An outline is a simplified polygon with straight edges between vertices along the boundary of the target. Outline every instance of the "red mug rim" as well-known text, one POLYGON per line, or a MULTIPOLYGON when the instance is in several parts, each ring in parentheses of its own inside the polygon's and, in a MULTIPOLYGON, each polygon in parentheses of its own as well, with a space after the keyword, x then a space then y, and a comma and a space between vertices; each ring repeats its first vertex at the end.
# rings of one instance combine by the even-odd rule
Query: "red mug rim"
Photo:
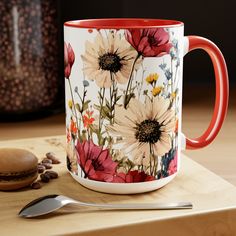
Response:
POLYGON ((64 23, 64 26, 80 28, 84 28, 103 29, 121 29, 140 28, 148 28, 169 27, 174 27, 183 26, 184 24, 183 22, 175 20, 159 19, 155 19, 135 18, 105 18, 103 19, 92 19, 78 20, 68 21, 64 23))

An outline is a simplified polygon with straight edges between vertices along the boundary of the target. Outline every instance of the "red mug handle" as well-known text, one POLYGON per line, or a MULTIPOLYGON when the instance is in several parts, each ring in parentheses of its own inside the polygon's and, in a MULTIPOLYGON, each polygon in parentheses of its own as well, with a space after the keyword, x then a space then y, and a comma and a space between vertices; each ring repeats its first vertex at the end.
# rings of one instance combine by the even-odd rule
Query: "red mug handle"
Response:
POLYGON ((196 149, 204 147, 211 143, 214 140, 222 126, 224 120, 227 112, 229 92, 229 87, 227 67, 223 55, 219 49, 214 43, 207 39, 202 37, 196 36, 185 36, 185 52, 187 53, 195 49, 202 49, 206 51, 210 57, 212 61, 214 69, 216 86, 216 90, 215 105, 213 115, 210 123, 208 127, 204 133, 200 137, 193 139, 185 138, 185 142, 186 149, 196 149))

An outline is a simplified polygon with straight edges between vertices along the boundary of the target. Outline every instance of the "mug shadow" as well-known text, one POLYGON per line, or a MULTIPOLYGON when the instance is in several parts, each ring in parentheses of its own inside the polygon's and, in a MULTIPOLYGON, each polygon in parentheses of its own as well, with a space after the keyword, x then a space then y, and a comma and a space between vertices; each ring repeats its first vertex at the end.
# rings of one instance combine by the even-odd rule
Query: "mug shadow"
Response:
MULTIPOLYGON (((58 190, 61 194, 75 199, 81 201, 95 203, 116 203, 114 202, 121 203, 129 203, 133 202, 138 203, 144 202, 144 198, 146 203, 149 202, 156 202, 161 201, 161 199, 166 201, 170 200, 166 196, 165 192, 168 191, 169 185, 173 185, 170 183, 166 186, 163 187, 157 190, 152 191, 147 193, 129 194, 125 194, 123 195, 119 194, 115 194, 103 193, 88 189, 80 184, 75 180, 74 180, 68 172, 64 172, 61 177, 65 179, 64 180, 63 183, 69 183, 71 184, 61 184, 58 186, 58 190)), ((170 199, 175 199, 171 197, 170 195, 170 199)))

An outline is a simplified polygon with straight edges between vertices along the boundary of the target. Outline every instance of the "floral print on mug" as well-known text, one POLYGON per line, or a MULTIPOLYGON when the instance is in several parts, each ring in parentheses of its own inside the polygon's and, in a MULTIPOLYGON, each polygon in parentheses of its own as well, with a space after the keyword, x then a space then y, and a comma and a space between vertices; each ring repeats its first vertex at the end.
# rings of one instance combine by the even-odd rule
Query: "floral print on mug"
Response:
POLYGON ((178 41, 170 29, 157 28, 155 29, 99 30, 92 30, 88 32, 90 40, 85 38, 83 52, 78 55, 75 51, 76 46, 69 42, 64 42, 64 67, 67 91, 67 101, 66 106, 67 114, 67 165, 69 170, 80 177, 98 181, 116 183, 131 183, 157 180, 175 174, 178 166, 178 142, 179 96, 179 81, 178 70, 180 63, 178 41), (151 60, 154 69, 149 70, 147 60, 151 60), (83 77, 79 78, 76 74, 77 70, 82 71, 83 77))

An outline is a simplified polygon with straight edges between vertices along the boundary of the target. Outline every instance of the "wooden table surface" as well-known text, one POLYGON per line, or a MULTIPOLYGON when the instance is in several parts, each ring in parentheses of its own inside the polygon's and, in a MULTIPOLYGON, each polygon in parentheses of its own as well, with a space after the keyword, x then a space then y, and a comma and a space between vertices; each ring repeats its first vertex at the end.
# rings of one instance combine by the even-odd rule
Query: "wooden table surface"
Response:
MULTIPOLYGON (((183 152, 191 158, 217 174, 233 184, 236 185, 236 88, 232 87, 230 93, 230 98, 228 114, 222 129, 214 142, 209 146, 203 149, 187 151, 183 152)), ((195 87, 185 88, 183 107, 183 132, 190 137, 195 137, 201 135, 202 131, 208 126, 213 109, 214 101, 214 88, 193 86, 195 87)), ((58 135, 65 134, 65 123, 64 125, 65 118, 64 114, 59 114, 54 116, 32 121, 16 123, 0 123, 0 140, 7 140, 23 138, 58 135)))
POLYGON ((23 140, 5 141, 0 142, 0 147, 18 147, 25 148, 33 152, 41 159, 49 150, 54 152, 57 157, 61 159, 62 163, 53 167, 59 174, 59 178, 51 181, 38 190, 27 189, 11 192, 0 192, 0 235, 6 236, 17 235, 69 235, 112 236, 120 235, 125 236, 160 235, 171 236, 175 235, 180 236, 214 236, 218 235, 235 236, 236 232, 235 222, 236 216, 236 187, 227 182, 221 178, 182 154, 181 159, 181 168, 179 173, 172 182, 159 190, 148 193, 132 195, 116 195, 100 193, 87 189, 83 187, 73 179, 67 171, 65 165, 65 136, 56 136, 58 137, 32 138, 23 140), (50 215, 32 219, 26 219, 18 217, 17 214, 22 207, 30 201, 47 194, 62 194, 83 201, 98 203, 148 203, 182 201, 191 201, 194 209, 160 211, 154 210, 146 210, 138 211, 130 210, 124 211, 102 210, 87 208, 80 208, 76 210, 70 207, 64 208, 50 215))

